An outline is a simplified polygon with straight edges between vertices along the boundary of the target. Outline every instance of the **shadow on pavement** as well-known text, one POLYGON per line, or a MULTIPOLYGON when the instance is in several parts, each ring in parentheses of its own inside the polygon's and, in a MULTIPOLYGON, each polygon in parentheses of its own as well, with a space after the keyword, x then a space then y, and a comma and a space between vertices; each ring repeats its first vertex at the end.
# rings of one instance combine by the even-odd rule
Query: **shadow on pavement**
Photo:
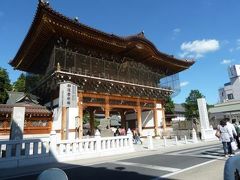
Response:
MULTIPOLYGON (((69 180, 86 180, 84 179, 91 180, 104 180, 113 180, 111 179, 118 180, 131 180, 135 179, 140 180, 158 180, 156 179, 165 180, 170 180, 172 179, 161 178, 154 176, 146 175, 135 172, 128 171, 124 171, 127 169, 125 167, 121 167, 121 166, 115 168, 114 170, 105 168, 106 167, 95 167, 85 166, 75 165, 71 165, 71 168, 68 168, 69 164, 59 163, 58 167, 59 166, 61 166, 64 171, 67 175, 69 180)), ((29 175, 23 175, 20 177, 5 178, 5 179, 24 180, 36 180, 38 176, 44 169, 42 171, 35 174, 29 175)), ((30 167, 24 167, 27 168, 32 168, 30 167)))

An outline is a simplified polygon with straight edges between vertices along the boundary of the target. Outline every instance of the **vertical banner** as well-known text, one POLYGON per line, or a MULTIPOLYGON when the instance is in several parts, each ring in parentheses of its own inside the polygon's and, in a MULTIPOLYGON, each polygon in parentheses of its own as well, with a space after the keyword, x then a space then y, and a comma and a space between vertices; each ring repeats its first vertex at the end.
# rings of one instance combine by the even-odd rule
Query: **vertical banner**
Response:
POLYGON ((59 107, 77 107, 77 85, 70 82, 65 82, 60 84, 59 99, 59 107))

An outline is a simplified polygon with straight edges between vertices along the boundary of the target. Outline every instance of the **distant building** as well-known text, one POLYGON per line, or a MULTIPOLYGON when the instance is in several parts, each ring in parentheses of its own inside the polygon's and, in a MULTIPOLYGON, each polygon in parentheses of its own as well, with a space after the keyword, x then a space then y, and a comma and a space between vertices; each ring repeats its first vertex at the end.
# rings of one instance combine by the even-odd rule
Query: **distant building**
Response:
POLYGON ((174 104, 174 113, 172 114, 166 114, 166 120, 167 124, 171 123, 172 122, 184 121, 186 120, 185 113, 185 108, 183 104, 174 104))
POLYGON ((210 121, 212 121, 213 126, 219 123, 219 120, 223 119, 225 117, 232 119, 236 119, 238 123, 240 120, 240 65, 231 65, 233 66, 229 66, 228 70, 230 81, 230 82, 224 84, 224 87, 219 89, 219 93, 220 103, 217 104, 213 107, 209 109, 209 113, 210 121))
POLYGON ((173 120, 171 121, 185 121, 186 120, 185 113, 185 108, 183 104, 175 104, 174 113, 175 117, 171 119, 173 120))
POLYGON ((230 82, 224 84, 224 87, 219 89, 219 93, 220 103, 227 102, 227 101, 231 101, 240 100, 240 65, 231 65, 233 66, 229 66, 228 70, 230 81, 230 82))

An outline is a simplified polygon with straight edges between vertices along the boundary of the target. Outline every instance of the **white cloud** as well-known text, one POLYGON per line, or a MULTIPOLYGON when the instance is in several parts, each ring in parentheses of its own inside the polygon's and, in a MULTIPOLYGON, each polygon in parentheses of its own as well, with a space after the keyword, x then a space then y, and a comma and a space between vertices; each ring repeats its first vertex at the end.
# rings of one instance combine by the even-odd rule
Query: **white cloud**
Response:
POLYGON ((221 64, 229 64, 234 60, 228 59, 223 59, 221 62, 221 64))
POLYGON ((213 52, 219 49, 220 48, 219 41, 215 39, 204 39, 202 40, 198 40, 187 42, 182 43, 180 48, 184 52, 180 54, 184 54, 184 57, 192 57, 199 58, 205 56, 203 55, 209 52, 213 52))
POLYGON ((190 83, 188 81, 184 81, 180 83, 180 87, 183 87, 188 85, 190 83))
POLYGON ((175 28, 173 31, 174 34, 176 34, 180 32, 182 30, 179 28, 175 28))
POLYGON ((179 28, 175 28, 174 30, 173 28, 173 32, 172 30, 173 34, 171 39, 174 40, 175 40, 177 35, 181 32, 181 29, 179 28))
POLYGON ((240 39, 237 39, 237 45, 240 45, 240 39))

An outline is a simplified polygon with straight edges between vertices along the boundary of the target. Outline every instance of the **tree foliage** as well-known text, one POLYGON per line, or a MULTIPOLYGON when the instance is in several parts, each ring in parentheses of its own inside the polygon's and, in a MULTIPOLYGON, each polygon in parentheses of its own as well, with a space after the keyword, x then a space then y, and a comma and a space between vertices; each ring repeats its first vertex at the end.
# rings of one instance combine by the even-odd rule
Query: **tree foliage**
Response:
POLYGON ((6 69, 0 67, 0 103, 6 103, 7 99, 8 99, 8 95, 7 91, 11 91, 12 89, 12 88, 9 77, 8 72, 7 73, 6 69))
MULTIPOLYGON (((90 113, 87 111, 86 111, 83 116, 83 124, 91 123, 90 122, 90 113)), ((94 128, 97 128, 100 123, 97 119, 94 118, 94 128)))
POLYGON ((26 77, 22 72, 16 82, 15 81, 13 85, 14 91, 21 92, 26 92, 25 83, 26 81, 26 77))
POLYGON ((204 94, 203 96, 199 91, 200 90, 191 90, 190 94, 189 95, 186 99, 184 104, 185 110, 185 116, 187 119, 188 120, 192 120, 193 118, 197 118, 198 120, 199 116, 199 112, 198 110, 197 99, 200 98, 204 98, 204 94))
POLYGON ((168 114, 173 114, 174 112, 174 107, 175 109, 174 102, 172 100, 170 96, 169 95, 166 99, 165 109, 165 113, 168 114))

